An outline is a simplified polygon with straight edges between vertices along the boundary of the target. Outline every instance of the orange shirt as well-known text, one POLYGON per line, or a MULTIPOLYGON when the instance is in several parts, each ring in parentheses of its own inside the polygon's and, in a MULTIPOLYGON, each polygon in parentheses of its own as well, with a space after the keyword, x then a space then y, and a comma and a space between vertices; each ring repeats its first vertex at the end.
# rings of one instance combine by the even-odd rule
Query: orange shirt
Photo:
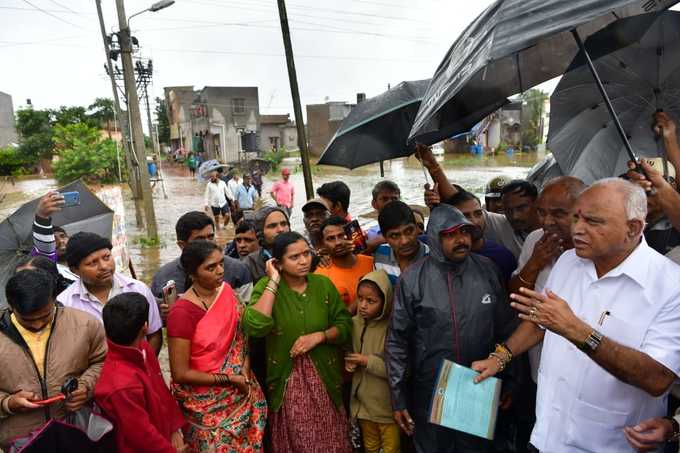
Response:
POLYGON ((357 298, 357 287, 360 279, 374 269, 374 262, 373 257, 364 255, 356 255, 357 260, 354 266, 350 268, 343 268, 333 264, 329 267, 318 267, 315 273, 328 277, 333 283, 340 294, 342 299, 346 306, 351 306, 357 298))

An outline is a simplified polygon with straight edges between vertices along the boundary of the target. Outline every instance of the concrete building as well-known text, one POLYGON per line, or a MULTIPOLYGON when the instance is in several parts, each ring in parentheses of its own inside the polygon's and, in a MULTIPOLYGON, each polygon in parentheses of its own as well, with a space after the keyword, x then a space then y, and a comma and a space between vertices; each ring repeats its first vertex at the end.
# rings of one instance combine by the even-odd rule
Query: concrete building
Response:
POLYGON ((328 102, 324 104, 315 104, 306 106, 307 116, 307 127, 308 141, 310 154, 317 157, 321 155, 344 119, 351 111, 354 105, 346 102, 328 102))
POLYGON ((164 91, 170 128, 170 134, 171 148, 173 151, 182 147, 191 151, 192 140, 193 134, 191 122, 191 107, 196 94, 192 86, 177 86, 175 87, 165 87, 164 91))
POLYGON ((295 122, 291 121, 289 113, 284 115, 260 115, 260 151, 277 150, 284 147, 287 151, 294 151, 299 149, 298 142, 298 136, 295 122))
POLYGON ((206 158, 216 158, 223 162, 238 162, 241 149, 240 135, 245 132, 259 132, 260 121, 258 87, 213 87, 207 86, 200 90, 194 90, 193 86, 165 87, 165 94, 171 131, 171 146, 173 150, 183 147, 188 151, 206 152, 206 158))
POLYGON ((16 133, 14 111, 12 97, 8 94, 0 91, 0 147, 4 147, 10 144, 18 142, 18 137, 16 133))
POLYGON ((209 157, 216 158, 222 162, 236 162, 240 160, 239 154, 242 149, 240 137, 242 133, 251 132, 259 132, 260 122, 258 87, 205 87, 197 93, 192 105, 191 114, 192 119, 194 150, 198 148, 207 151, 209 157))

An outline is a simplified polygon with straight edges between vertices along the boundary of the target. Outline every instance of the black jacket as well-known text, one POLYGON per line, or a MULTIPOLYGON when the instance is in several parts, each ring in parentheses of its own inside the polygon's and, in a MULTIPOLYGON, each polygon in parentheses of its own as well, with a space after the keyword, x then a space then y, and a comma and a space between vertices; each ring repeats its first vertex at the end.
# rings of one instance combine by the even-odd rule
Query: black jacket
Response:
POLYGON ((469 223, 457 209, 446 205, 441 205, 433 210, 427 230, 430 255, 413 264, 403 272, 398 283, 390 326, 385 345, 390 388, 394 410, 408 409, 416 419, 427 418, 436 376, 444 358, 469 367, 473 361, 487 358, 497 343, 505 340, 516 328, 518 320, 510 305, 499 270, 491 260, 472 253, 459 263, 448 260, 443 253, 439 236, 440 232, 461 223, 469 223))

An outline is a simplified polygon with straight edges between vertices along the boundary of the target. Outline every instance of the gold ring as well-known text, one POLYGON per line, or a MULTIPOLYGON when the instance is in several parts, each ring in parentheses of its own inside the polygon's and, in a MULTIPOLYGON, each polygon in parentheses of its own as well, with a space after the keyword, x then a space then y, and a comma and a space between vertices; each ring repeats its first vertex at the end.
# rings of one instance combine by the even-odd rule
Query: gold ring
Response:
POLYGON ((530 317, 535 318, 536 316, 536 307, 532 307, 529 312, 530 317))

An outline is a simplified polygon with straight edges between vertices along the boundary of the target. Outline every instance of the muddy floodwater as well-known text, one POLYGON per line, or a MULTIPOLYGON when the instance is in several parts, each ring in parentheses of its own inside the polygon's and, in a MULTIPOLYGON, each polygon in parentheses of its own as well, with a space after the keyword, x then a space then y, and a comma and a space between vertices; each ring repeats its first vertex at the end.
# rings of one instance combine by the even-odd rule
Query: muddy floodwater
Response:
MULTIPOLYGON (((159 247, 145 247, 140 239, 142 235, 135 224, 134 205, 127 186, 123 185, 129 250, 139 278, 147 283, 160 265, 178 257, 179 249, 175 243, 174 223, 184 213, 191 210, 203 210, 203 195, 205 184, 190 177, 187 168, 169 165, 162 167, 167 195, 166 200, 159 184, 155 187, 154 198, 161 243, 159 247)), ((524 154, 505 155, 492 157, 454 156, 447 155, 439 158, 450 180, 479 195, 483 193, 485 182, 496 176, 503 175, 513 178, 525 177, 529 169, 536 161, 536 154, 524 154)), ((313 167, 314 188, 326 182, 342 179, 351 189, 350 213, 364 225, 375 223, 375 214, 371 207, 371 189, 381 178, 378 164, 349 171, 335 167, 313 167)), ((396 182, 401 188, 403 200, 410 204, 423 205, 423 186, 426 182, 422 167, 414 158, 385 162, 385 178, 396 182)), ((57 187, 56 181, 48 178, 36 179, 23 179, 13 184, 0 180, 0 220, 4 219, 23 203, 39 196, 49 189, 57 187)), ((292 169, 291 179, 295 186, 295 208, 291 220, 293 229, 303 231, 302 215, 299 209, 305 201, 304 183, 298 158, 289 158, 284 161, 283 166, 292 169)), ((263 197, 271 201, 269 190, 279 174, 270 174, 264 180, 263 197)), ((219 230, 217 236, 219 242, 225 244, 233 235, 233 224, 225 230, 219 230)))

